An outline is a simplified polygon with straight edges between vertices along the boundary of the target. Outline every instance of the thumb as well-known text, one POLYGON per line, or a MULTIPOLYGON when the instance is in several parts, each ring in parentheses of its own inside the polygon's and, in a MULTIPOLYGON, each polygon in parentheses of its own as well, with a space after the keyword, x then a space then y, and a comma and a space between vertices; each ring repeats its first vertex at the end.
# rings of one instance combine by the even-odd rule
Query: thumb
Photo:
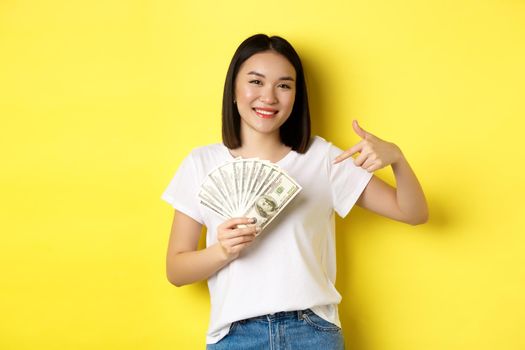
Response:
POLYGON ((359 135, 362 139, 366 139, 368 135, 368 133, 359 126, 357 120, 353 120, 352 126, 357 135, 359 135))

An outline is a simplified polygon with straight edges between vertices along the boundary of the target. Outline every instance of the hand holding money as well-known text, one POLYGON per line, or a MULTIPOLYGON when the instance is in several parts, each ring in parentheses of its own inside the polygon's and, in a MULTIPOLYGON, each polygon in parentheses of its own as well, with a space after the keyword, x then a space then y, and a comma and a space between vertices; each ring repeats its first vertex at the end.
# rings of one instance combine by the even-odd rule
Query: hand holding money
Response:
MULTIPOLYGON (((269 224, 302 189, 285 171, 275 164, 258 158, 244 159, 239 157, 212 170, 203 182, 199 193, 200 203, 227 220, 236 217, 256 218, 256 225, 261 228, 257 235, 269 224)), ((238 223, 237 228, 245 228, 246 224, 238 223)))
POLYGON ((234 218, 226 221, 217 227, 217 238, 227 261, 231 261, 238 257, 241 251, 252 243, 255 238, 258 231, 260 231, 260 227, 255 225, 253 218, 234 218), (239 228, 240 225, 246 226, 243 228, 239 228))

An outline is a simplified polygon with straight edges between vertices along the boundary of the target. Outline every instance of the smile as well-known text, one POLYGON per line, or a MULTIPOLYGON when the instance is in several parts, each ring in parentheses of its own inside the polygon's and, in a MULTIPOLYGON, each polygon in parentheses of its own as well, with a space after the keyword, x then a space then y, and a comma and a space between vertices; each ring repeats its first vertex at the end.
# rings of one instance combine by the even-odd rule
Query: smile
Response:
POLYGON ((253 108, 253 109, 255 112, 259 117, 267 119, 272 118, 276 115, 278 111, 273 109, 269 109, 253 108))

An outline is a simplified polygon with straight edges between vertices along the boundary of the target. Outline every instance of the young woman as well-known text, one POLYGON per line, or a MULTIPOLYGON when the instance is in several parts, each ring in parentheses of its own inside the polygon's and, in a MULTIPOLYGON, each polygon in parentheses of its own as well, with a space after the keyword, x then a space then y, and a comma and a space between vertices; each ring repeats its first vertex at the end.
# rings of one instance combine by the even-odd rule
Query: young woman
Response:
POLYGON ((184 160, 161 197, 176 208, 167 253, 167 279, 175 285, 180 286, 207 279, 211 301, 211 315, 206 339, 207 349, 344 349, 344 342, 338 311, 341 296, 335 288, 336 266, 335 249, 334 212, 344 218, 355 204, 384 216, 414 225, 426 222, 428 214, 424 195, 417 179, 400 149, 395 144, 387 142, 364 130, 354 120, 353 129, 362 140, 345 152, 318 136, 311 137, 309 108, 303 69, 298 55, 291 45, 282 37, 259 34, 246 39, 235 52, 227 74, 223 99, 222 132, 224 142, 195 148, 184 160), (286 171, 303 189, 278 216, 257 237, 258 225, 247 218, 224 219, 200 204, 197 196, 201 183, 213 168, 239 157, 245 158, 256 157, 271 161, 286 171), (392 166, 397 188, 392 187, 373 175, 374 171, 387 166, 392 166), (202 224, 207 228, 205 249, 197 250, 202 224))

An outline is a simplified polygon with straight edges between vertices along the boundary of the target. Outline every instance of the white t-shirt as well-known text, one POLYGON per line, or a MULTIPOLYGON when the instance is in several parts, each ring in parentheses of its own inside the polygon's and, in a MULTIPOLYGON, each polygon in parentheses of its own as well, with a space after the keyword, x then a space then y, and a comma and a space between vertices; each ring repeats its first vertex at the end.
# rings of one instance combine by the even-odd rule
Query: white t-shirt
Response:
MULTIPOLYGON (((322 318, 341 327, 337 307, 342 297, 335 288, 336 272, 335 223, 334 209, 342 218, 347 215, 372 177, 371 173, 354 165, 351 158, 334 165, 331 161, 343 151, 318 136, 314 136, 307 152, 303 155, 292 150, 282 159, 276 163, 302 186, 302 190, 247 248, 234 260, 208 279, 208 285, 211 301, 211 314, 206 339, 207 344, 216 343, 228 333, 231 323, 243 319, 283 311, 310 309, 322 318)), ((225 219, 199 203, 197 195, 201 183, 212 169, 234 158, 224 144, 218 143, 196 148, 183 160, 176 173, 161 197, 179 211, 191 217, 207 227, 206 246, 217 243, 217 228, 225 219)))

